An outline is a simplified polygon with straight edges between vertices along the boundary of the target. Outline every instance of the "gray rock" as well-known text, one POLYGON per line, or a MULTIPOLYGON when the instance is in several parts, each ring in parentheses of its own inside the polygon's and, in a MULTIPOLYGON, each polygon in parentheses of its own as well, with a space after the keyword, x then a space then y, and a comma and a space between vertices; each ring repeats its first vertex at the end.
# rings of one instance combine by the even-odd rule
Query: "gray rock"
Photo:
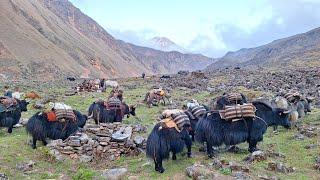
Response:
POLYGON ((78 139, 76 140, 72 140, 68 141, 68 145, 71 146, 76 147, 80 147, 81 145, 80 140, 78 139))
POLYGON ((0 173, 0 180, 8 180, 9 179, 7 175, 3 173, 0 173))
POLYGON ((103 179, 110 180, 119 180, 125 176, 127 175, 128 170, 125 168, 119 168, 115 169, 105 170, 102 174, 103 179))
POLYGON ((301 134, 295 134, 293 138, 296 140, 304 140, 304 136, 301 134))
POLYGON ((122 142, 126 141, 126 140, 131 138, 132 134, 132 127, 131 127, 122 128, 124 127, 120 128, 121 129, 112 134, 112 140, 122 142))
POLYGON ((27 171, 31 171, 32 170, 34 165, 35 165, 35 162, 31 160, 29 162, 25 163, 17 164, 16 167, 17 170, 25 172, 27 171))
POLYGON ((279 172, 286 174, 291 173, 295 171, 295 168, 291 167, 286 167, 283 163, 279 162, 275 163, 277 162, 270 162, 269 161, 267 170, 279 172))
POLYGON ((93 157, 91 156, 83 155, 82 154, 79 158, 81 162, 87 163, 92 161, 93 157))
POLYGON ((142 145, 145 140, 145 138, 141 136, 136 136, 136 138, 135 136, 133 140, 134 142, 134 143, 138 145, 142 145))
POLYGON ((56 158, 54 159, 61 162, 65 160, 64 156, 62 156, 60 152, 58 150, 52 149, 52 151, 51 149, 49 153, 54 157, 56 158))
POLYGON ((258 161, 258 162, 266 160, 267 158, 266 154, 262 151, 256 151, 254 152, 247 157, 246 156, 245 161, 250 162, 258 161))

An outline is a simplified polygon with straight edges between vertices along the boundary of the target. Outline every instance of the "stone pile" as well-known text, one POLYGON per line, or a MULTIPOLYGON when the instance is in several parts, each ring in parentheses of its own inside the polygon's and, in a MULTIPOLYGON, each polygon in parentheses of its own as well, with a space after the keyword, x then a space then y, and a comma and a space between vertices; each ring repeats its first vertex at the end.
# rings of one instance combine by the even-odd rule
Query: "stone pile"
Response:
POLYGON ((311 126, 305 125, 303 126, 299 126, 298 129, 299 133, 310 138, 315 137, 319 134, 320 130, 320 129, 314 126, 311 126))
POLYGON ((285 174, 292 173, 296 170, 295 169, 294 167, 288 167, 282 163, 280 162, 269 162, 268 165, 267 170, 271 171, 280 172, 285 174))
POLYGON ((88 162, 99 159, 115 160, 122 155, 137 155, 145 149, 146 143, 146 139, 138 134, 146 132, 146 128, 140 125, 126 125, 119 123, 102 123, 99 125, 89 125, 85 128, 84 132, 78 132, 68 138, 64 141, 60 140, 54 140, 47 146, 51 149, 51 153, 58 159, 62 159, 69 156, 72 159, 78 159, 83 162, 88 162))

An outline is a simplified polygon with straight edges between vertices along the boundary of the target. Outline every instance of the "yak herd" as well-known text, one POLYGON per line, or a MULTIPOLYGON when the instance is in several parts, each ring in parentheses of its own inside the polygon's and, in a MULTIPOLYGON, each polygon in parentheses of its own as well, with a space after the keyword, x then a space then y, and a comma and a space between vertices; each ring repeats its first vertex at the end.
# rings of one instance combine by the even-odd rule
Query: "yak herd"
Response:
MULTIPOLYGON (((219 147, 223 145, 227 147, 233 146, 245 142, 249 144, 248 151, 253 152, 257 150, 257 143, 263 140, 263 136, 269 126, 277 127, 282 126, 289 129, 296 120, 295 116, 302 117, 307 113, 311 111, 311 99, 300 97, 291 101, 285 98, 277 98, 271 101, 265 101, 259 100, 248 102, 247 98, 242 93, 237 93, 237 99, 230 99, 229 94, 225 94, 215 99, 212 107, 201 105, 195 100, 183 106, 181 110, 169 110, 159 118, 147 139, 146 154, 149 158, 153 159, 155 164, 155 170, 161 173, 165 171, 162 165, 162 161, 169 158, 172 152, 172 160, 176 160, 176 154, 182 152, 186 146, 187 150, 187 156, 191 158, 191 149, 193 141, 197 141, 205 147, 206 152, 209 157, 213 157, 216 153, 214 147, 219 147), (221 114, 226 112, 227 108, 248 106, 252 107, 253 116, 247 116, 241 111, 241 116, 237 112, 234 120, 228 120, 221 114)), ((62 139, 64 140, 84 126, 89 118, 93 118, 96 124, 103 123, 121 122, 125 116, 136 115, 135 110, 137 106, 130 106, 121 101, 115 106, 110 107, 107 102, 101 100, 92 103, 88 109, 88 116, 80 113, 79 111, 73 110, 74 118, 61 121, 49 121, 51 113, 42 112, 38 112, 31 117, 26 125, 27 132, 32 135, 32 148, 36 148, 36 142, 40 141, 46 146, 46 139, 62 139)), ((27 111, 28 102, 25 100, 16 100, 16 105, 0 112, 0 127, 8 127, 8 133, 12 133, 12 127, 20 121, 22 111, 27 111)), ((156 102, 170 97, 161 90, 157 91, 154 90, 147 93, 145 97, 145 101, 149 107, 156 102)))

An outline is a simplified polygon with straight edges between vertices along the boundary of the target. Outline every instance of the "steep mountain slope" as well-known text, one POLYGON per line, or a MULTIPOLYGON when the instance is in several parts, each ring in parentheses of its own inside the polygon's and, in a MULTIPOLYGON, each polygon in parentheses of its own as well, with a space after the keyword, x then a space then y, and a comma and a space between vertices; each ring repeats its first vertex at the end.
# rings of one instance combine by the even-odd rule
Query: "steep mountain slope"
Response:
POLYGON ((25 78, 50 79, 59 78, 70 75, 97 77, 122 77, 135 76, 145 72, 148 74, 161 73, 173 73, 181 69, 196 70, 193 64, 203 64, 198 68, 203 68, 211 63, 212 59, 200 55, 167 54, 152 49, 140 47, 120 41, 115 39, 109 34, 97 23, 66 0, 2 0, 0 6, 0 73, 10 78, 21 77, 25 78), (142 49, 138 52, 135 52, 136 49, 142 49))
POLYGON ((151 39, 150 39, 148 43, 147 42, 147 46, 158 50, 165 51, 177 51, 185 54, 186 50, 179 46, 175 43, 169 39, 165 37, 155 37, 151 39))
POLYGON ((214 63, 207 67, 207 70, 213 70, 213 69, 231 66, 255 67, 256 66, 272 67, 293 66, 305 66, 320 65, 320 28, 318 28, 305 33, 274 41, 268 44, 254 48, 244 49, 234 52, 229 52, 223 57, 219 59, 214 63))

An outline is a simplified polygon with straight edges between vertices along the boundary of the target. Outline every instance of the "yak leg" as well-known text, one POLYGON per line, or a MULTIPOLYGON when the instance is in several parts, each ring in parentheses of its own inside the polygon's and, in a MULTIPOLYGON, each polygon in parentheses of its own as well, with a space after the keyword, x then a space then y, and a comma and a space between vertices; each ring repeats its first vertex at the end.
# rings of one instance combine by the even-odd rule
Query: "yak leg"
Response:
POLYGON ((35 149, 36 149, 36 143, 37 141, 36 137, 33 136, 32 143, 32 148, 35 149))
POLYGON ((189 135, 190 134, 187 134, 184 140, 187 148, 187 154, 188 158, 190 158, 192 153, 191 150, 192 144, 192 140, 189 135))
POLYGON ((195 139, 195 133, 192 129, 190 132, 189 130, 189 135, 191 135, 191 139, 194 143, 195 139))
POLYGON ((8 129, 8 133, 12 133, 13 126, 10 126, 8 129))
POLYGON ((47 144, 47 142, 44 137, 42 140, 43 145, 46 146, 47 144))
POLYGON ((209 158, 213 158, 214 157, 213 146, 210 142, 207 142, 207 153, 209 158))
POLYGON ((256 147, 258 142, 254 140, 250 140, 249 143, 249 147, 248 151, 251 153, 255 151, 260 150, 256 147))
POLYGON ((155 163, 155 171, 157 171, 161 173, 163 173, 165 170, 162 165, 162 158, 158 157, 155 157, 154 161, 155 163))
POLYGON ((176 156, 176 152, 174 150, 172 153, 172 160, 176 160, 178 158, 176 156))

